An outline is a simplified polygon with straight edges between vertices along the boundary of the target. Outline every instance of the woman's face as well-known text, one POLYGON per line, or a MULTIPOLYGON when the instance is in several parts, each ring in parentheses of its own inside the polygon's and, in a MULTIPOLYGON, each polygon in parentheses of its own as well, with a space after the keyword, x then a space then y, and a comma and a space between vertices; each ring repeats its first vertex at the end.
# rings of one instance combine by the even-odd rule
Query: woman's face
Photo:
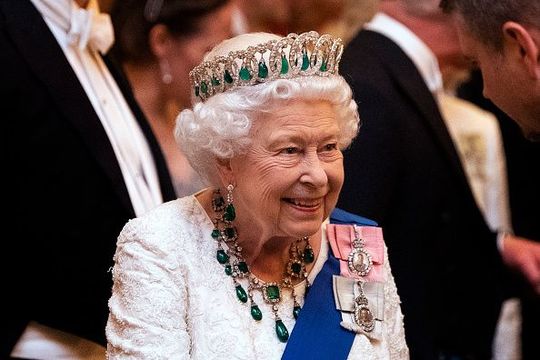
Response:
POLYGON ((297 238, 313 234, 318 231, 322 222, 335 207, 344 178, 342 154, 337 145, 340 132, 335 113, 330 103, 322 101, 296 101, 277 107, 268 113, 260 115, 251 130, 252 144, 246 154, 232 159, 230 165, 231 175, 236 187, 233 194, 238 217, 242 224, 247 224, 264 238, 275 237, 293 237, 297 238))

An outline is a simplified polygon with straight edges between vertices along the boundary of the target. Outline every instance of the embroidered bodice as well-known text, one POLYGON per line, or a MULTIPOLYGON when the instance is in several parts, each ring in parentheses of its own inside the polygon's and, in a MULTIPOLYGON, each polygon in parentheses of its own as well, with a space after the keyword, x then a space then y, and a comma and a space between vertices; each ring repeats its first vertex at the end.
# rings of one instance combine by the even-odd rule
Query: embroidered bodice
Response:
MULTIPOLYGON (((110 314, 106 330, 108 342, 107 354, 110 359, 280 359, 286 345, 277 339, 271 308, 262 299, 259 292, 255 292, 254 299, 263 313, 263 320, 256 322, 251 318, 249 303, 244 304, 237 301, 231 277, 225 274, 222 266, 216 260, 217 243, 210 236, 214 225, 194 196, 188 196, 162 205, 139 218, 130 221, 123 229, 118 240, 113 273, 114 283, 112 296, 109 302, 110 314)), ((384 290, 384 335, 382 341, 371 341, 363 335, 357 333, 348 359, 408 359, 408 351, 405 341, 402 317, 396 288, 387 260, 385 267, 387 281, 384 290)), ((291 334, 295 323, 292 312, 293 300, 290 292, 285 292, 279 308, 279 315, 291 334)), ((324 237, 320 253, 308 278, 311 283, 327 259, 328 245, 324 237)), ((303 304, 303 283, 296 287, 299 303, 303 304)))

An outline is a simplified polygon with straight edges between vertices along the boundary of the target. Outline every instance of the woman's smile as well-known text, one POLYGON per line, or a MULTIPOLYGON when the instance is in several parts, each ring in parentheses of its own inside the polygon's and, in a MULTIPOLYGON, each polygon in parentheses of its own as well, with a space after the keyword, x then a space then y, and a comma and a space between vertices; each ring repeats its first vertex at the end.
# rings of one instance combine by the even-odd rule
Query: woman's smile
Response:
POLYGON ((294 208, 303 212, 314 212, 318 211, 323 203, 323 198, 312 198, 314 199, 306 198, 283 198, 283 202, 284 201, 289 204, 294 208))

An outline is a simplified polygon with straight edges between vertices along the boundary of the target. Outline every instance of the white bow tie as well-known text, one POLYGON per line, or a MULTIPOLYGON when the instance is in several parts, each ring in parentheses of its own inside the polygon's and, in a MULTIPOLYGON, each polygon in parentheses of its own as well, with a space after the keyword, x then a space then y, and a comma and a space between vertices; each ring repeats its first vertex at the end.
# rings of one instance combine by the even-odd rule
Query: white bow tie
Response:
POLYGON ((71 45, 76 46, 82 50, 88 45, 94 50, 99 51, 104 54, 107 52, 114 42, 114 34, 111 20, 109 14, 98 13, 93 9, 88 10, 80 8, 79 9, 73 8, 71 12, 71 26, 68 35, 68 41, 71 45))
POLYGON ((73 4, 71 0, 31 0, 36 7, 46 19, 53 22, 59 26, 66 32, 69 45, 76 47, 81 50, 85 49, 88 45, 90 49, 106 54, 114 42, 114 33, 112 23, 109 15, 104 13, 99 13, 94 2, 90 1, 88 9, 81 8, 73 4))

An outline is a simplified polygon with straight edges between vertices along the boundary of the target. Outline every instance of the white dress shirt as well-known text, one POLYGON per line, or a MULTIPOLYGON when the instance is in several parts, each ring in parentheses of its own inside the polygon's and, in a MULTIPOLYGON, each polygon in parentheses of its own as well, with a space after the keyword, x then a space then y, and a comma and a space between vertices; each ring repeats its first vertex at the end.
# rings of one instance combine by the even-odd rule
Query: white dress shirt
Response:
MULTIPOLYGON (((87 9, 80 9, 73 0, 31 0, 42 14, 46 22, 62 49, 86 93, 104 128, 114 150, 133 206, 137 217, 163 202, 156 169, 148 144, 131 110, 127 104, 121 92, 97 50, 91 46, 81 47, 78 41, 79 35, 74 35, 72 29, 78 29, 84 25, 80 15, 87 11, 97 13, 98 7, 96 0, 90 0, 87 9), (73 20, 78 20, 69 22, 70 30, 60 19, 73 20)), ((80 37, 84 38, 86 32, 82 29, 80 37)))

